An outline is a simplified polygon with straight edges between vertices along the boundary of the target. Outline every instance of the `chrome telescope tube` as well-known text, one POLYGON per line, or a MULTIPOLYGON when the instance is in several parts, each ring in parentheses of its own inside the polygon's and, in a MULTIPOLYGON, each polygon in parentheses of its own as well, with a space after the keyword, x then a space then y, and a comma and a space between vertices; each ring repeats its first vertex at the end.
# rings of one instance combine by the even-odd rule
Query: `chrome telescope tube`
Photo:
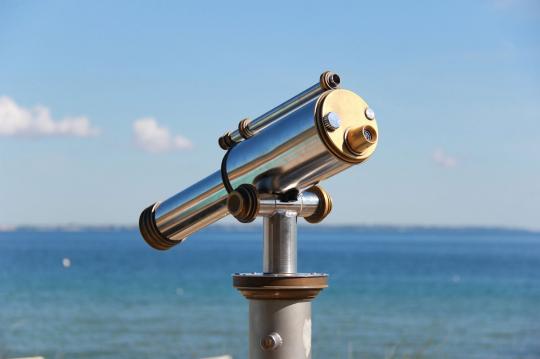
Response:
POLYGON ((183 191, 162 202, 157 203, 147 208, 141 215, 139 223, 141 232, 145 240, 153 247, 159 249, 167 249, 183 240, 192 233, 228 215, 227 200, 229 193, 245 183, 254 186, 259 194, 284 194, 290 191, 302 192, 321 181, 369 158, 375 149, 378 138, 376 121, 373 112, 359 96, 348 90, 336 89, 326 91, 315 98, 267 126, 255 136, 238 143, 228 150, 223 159, 221 169, 183 191))
POLYGON ((295 96, 253 120, 245 119, 240 122, 238 128, 232 132, 228 132, 220 138, 218 142, 221 147, 226 150, 232 147, 236 144, 255 135, 255 134, 286 114, 300 107, 321 94, 325 91, 338 88, 341 80, 338 74, 328 71, 321 74, 319 82, 295 96))

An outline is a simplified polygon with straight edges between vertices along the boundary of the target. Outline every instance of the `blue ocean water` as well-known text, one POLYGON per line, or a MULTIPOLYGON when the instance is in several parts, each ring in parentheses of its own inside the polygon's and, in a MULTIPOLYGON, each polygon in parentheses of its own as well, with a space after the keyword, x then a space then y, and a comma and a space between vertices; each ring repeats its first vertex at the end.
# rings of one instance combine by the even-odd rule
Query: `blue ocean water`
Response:
MULTIPOLYGON (((167 252, 151 250, 134 231, 45 232, 23 231, 0 234, 0 358, 41 355, 47 358, 199 358, 230 353, 235 359, 247 357, 247 302, 232 286, 231 273, 258 271, 261 267, 261 234, 257 229, 241 231, 215 227, 190 238, 183 244, 167 252), (70 267, 63 266, 63 258, 70 259, 70 267)), ((540 358, 540 235, 505 231, 397 230, 319 227, 315 230, 299 228, 299 271, 330 273, 330 286, 313 303, 313 358, 540 358)))

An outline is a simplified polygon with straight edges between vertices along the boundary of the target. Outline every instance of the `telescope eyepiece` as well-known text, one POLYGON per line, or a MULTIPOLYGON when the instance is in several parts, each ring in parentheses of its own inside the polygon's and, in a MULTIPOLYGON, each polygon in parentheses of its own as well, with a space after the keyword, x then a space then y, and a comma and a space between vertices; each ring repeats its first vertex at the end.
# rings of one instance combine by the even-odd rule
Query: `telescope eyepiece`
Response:
POLYGON ((377 142, 377 133, 373 126, 368 125, 360 127, 351 129, 346 133, 346 140, 345 142, 350 151, 356 154, 360 155, 377 142))

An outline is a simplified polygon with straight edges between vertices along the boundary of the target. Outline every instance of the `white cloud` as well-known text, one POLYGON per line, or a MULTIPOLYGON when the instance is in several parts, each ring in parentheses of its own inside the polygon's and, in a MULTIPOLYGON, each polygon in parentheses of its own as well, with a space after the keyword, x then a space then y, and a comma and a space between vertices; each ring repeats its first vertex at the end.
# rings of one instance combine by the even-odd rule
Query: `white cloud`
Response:
POLYGON ((133 131, 135 143, 139 148, 152 153, 159 153, 174 150, 183 150, 192 148, 192 142, 186 138, 179 135, 172 136, 168 129, 164 127, 160 127, 156 120, 151 117, 144 117, 133 122, 133 131))
POLYGON ((35 106, 34 108, 28 109, 18 105, 14 100, 6 96, 0 96, 0 136, 26 136, 33 137, 56 136, 90 137, 98 134, 99 130, 93 127, 88 118, 83 116, 71 117, 67 117, 60 120, 54 120, 51 116, 49 109, 43 106, 35 106))
POLYGON ((458 162, 457 158, 451 156, 446 153, 441 149, 437 149, 433 152, 432 157, 433 161, 437 164, 443 167, 447 168, 451 168, 457 166, 458 162))

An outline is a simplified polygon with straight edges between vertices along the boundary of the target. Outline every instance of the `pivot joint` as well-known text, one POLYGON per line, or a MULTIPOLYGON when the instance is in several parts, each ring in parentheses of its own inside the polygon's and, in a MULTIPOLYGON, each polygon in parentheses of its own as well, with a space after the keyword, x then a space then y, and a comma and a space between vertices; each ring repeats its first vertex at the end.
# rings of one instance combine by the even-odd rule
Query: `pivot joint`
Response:
POLYGON ((238 220, 243 223, 247 223, 251 222, 258 216, 262 216, 269 217, 279 212, 294 212, 296 216, 304 217, 307 222, 312 223, 316 223, 320 222, 331 212, 332 206, 332 200, 328 193, 320 187, 314 186, 301 193, 297 193, 295 196, 258 193, 256 187, 250 184, 242 184, 234 191, 230 193, 227 202, 227 206, 230 213, 238 220))

